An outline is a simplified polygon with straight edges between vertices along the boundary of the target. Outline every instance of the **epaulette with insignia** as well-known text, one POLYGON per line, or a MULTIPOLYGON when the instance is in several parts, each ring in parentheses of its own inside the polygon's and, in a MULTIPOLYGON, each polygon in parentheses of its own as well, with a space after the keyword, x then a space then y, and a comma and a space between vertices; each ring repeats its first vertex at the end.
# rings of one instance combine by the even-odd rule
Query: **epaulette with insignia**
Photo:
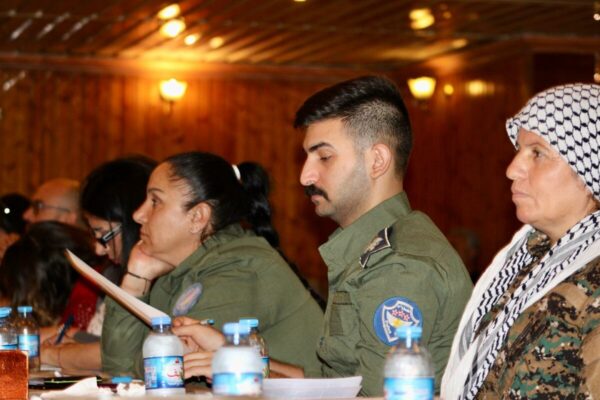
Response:
POLYGON ((380 230, 377 234, 367 247, 363 253, 360 257, 359 262, 362 268, 365 268, 371 255, 386 248, 390 248, 391 244, 389 238, 392 232, 392 226, 380 230))

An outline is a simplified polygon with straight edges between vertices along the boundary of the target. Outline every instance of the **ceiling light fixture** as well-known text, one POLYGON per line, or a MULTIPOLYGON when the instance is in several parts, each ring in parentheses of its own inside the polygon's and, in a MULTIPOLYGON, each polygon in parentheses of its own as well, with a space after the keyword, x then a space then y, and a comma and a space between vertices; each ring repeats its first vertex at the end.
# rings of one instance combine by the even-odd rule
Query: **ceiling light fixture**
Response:
POLYGON ((422 76, 417 78, 412 79, 408 79, 407 83, 410 91, 414 98, 421 101, 427 100, 431 98, 435 90, 436 81, 435 78, 431 77, 422 76))
POLYGON ((213 49, 216 49, 220 47, 224 44, 224 40, 222 37, 218 36, 211 38, 209 42, 209 46, 213 49))
POLYGON ((180 6, 177 4, 172 4, 166 7, 165 7, 158 12, 157 15, 158 18, 164 20, 168 20, 176 17, 180 15, 181 9, 180 11, 180 6))
POLYGON ((184 43, 189 46, 191 46, 193 45, 200 39, 201 35, 197 33, 196 34, 192 34, 188 35, 184 38, 184 43))
POLYGON ((452 96, 454 93, 454 87, 452 84, 448 83, 446 83, 443 87, 443 91, 446 96, 452 96))
POLYGON ((181 32, 185 30, 186 26, 184 21, 181 19, 171 19, 161 26, 160 31, 163 35, 173 38, 178 36, 181 32))
POLYGON ((421 8, 417 9, 410 10, 409 17, 411 21, 410 25, 413 30, 420 30, 429 27, 434 24, 435 20, 430 8, 421 8))

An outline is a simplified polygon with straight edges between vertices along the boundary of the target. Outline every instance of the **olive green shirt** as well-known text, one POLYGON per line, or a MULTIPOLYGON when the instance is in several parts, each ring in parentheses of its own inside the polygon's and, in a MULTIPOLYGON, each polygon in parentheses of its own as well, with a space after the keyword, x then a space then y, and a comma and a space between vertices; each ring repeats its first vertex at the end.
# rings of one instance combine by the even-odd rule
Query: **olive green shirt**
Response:
MULTIPOLYGON (((318 365, 315 349, 320 333, 323 316, 322 311, 284 260, 264 239, 244 230, 238 224, 225 228, 212 235, 192 254, 172 271, 156 280, 149 294, 140 299, 170 315, 184 315, 197 319, 214 319, 216 328, 221 329, 224 322, 237 321, 245 316, 259 318, 261 333, 265 340, 272 358, 311 369, 318 365), (199 291, 201 295, 195 300, 199 291)), ((133 374, 138 377, 143 377, 142 346, 150 328, 112 300, 107 298, 106 314, 103 327, 101 348, 103 370, 112 374, 133 374)))
POLYGON ((323 332, 317 352, 322 362, 320 375, 334 377, 359 375, 363 376, 361 396, 382 396, 384 363, 391 346, 397 342, 394 327, 402 324, 419 325, 423 327, 422 342, 432 355, 435 371, 435 388, 438 393, 442 375, 446 365, 455 332, 472 289, 472 283, 461 259, 432 221, 424 214, 411 209, 406 194, 403 192, 381 203, 344 229, 338 229, 319 250, 328 267, 329 295, 323 332))

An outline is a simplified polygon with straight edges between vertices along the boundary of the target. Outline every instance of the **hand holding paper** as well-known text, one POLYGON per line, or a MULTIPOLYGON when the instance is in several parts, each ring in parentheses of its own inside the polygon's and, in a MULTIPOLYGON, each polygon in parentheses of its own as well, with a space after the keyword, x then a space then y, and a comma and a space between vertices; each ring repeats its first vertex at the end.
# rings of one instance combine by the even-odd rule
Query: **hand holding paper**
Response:
POLYGON ((147 304, 128 293, 107 279, 75 255, 70 251, 66 249, 66 253, 74 268, 87 278, 98 285, 108 295, 150 326, 152 317, 167 316, 165 313, 147 304))

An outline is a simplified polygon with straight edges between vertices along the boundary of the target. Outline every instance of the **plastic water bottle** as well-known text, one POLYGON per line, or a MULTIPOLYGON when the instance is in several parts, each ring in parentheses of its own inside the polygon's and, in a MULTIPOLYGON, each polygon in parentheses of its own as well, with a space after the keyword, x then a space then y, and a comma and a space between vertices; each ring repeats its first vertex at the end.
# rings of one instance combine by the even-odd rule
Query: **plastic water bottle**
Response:
POLYGON ((171 332, 171 319, 167 316, 162 317, 155 317, 151 319, 152 331, 145 340, 143 346, 143 356, 145 380, 145 387, 148 395, 160 395, 185 394, 185 389, 183 376, 183 345, 179 338, 171 332))
POLYGON ((213 394, 224 396, 260 396, 262 389, 262 379, 263 373, 262 362, 259 354, 254 347, 250 346, 248 339, 250 328, 248 325, 236 323, 226 323, 223 328, 227 343, 218 350, 214 356, 212 363, 213 377, 213 394))
POLYGON ((31 306, 20 306, 17 308, 18 312, 18 316, 15 321, 14 325, 18 339, 18 348, 28 353, 30 371, 38 371, 40 367, 40 341, 39 328, 37 323, 33 316, 31 306))
POLYGON ((12 310, 11 307, 0 307, 0 350, 14 350, 18 349, 18 343, 17 336, 12 323, 10 320, 10 315, 12 310))
POLYGON ((398 344, 389 354, 385 364, 384 396, 386 400, 403 400, 407 399, 416 400, 429 400, 434 398, 434 370, 429 352, 419 344, 422 332, 422 328, 413 326, 403 326, 396 329, 396 334, 400 339, 398 344))
POLYGON ((245 318, 239 320, 239 323, 248 325, 250 328, 249 340, 249 344, 255 348, 259 353, 261 357, 263 366, 263 378, 268 378, 270 371, 270 360, 267 345, 264 339, 260 334, 258 329, 259 325, 259 320, 255 318, 245 318))

